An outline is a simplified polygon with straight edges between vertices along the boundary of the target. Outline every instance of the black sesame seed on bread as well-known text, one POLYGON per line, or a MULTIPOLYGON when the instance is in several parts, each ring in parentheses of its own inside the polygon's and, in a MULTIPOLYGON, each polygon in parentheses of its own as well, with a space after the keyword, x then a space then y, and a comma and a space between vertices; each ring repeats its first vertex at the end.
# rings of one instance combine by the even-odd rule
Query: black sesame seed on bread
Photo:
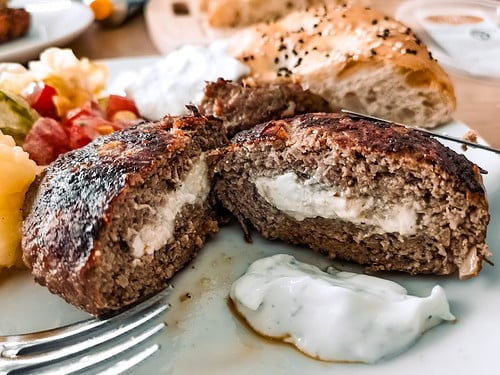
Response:
POLYGON ((458 271, 459 277, 464 279, 479 274, 483 260, 490 254, 484 240, 489 219, 488 206, 479 168, 468 160, 423 133, 396 125, 352 118, 339 114, 316 113, 300 115, 290 119, 271 121, 235 135, 229 146, 218 153, 215 165, 215 193, 222 205, 235 215, 244 227, 255 227, 265 238, 282 240, 294 244, 303 244, 332 257, 356 262, 367 266, 369 270, 403 271, 412 274, 431 274, 446 275, 458 271))
POLYGON ((251 70, 250 77, 258 82, 292 81, 300 83, 304 88, 327 99, 333 107, 349 109, 393 121, 421 127, 432 127, 449 121, 456 105, 453 86, 448 75, 431 55, 426 47, 409 28, 397 21, 375 10, 359 7, 344 7, 324 6, 291 13, 282 19, 242 30, 230 38, 229 53, 247 64, 251 70))

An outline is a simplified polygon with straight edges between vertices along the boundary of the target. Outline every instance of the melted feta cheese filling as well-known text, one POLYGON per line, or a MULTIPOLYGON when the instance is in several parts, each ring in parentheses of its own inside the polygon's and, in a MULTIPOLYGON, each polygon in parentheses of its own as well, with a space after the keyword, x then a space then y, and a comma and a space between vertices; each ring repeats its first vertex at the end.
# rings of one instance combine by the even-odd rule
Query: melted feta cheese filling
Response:
POLYGON ((268 203, 297 220, 301 221, 307 218, 321 217, 328 219, 337 218, 357 224, 365 224, 375 226, 380 232, 399 233, 403 235, 410 235, 416 232, 417 215, 415 209, 408 205, 394 205, 378 210, 373 210, 374 199, 370 197, 362 198, 350 198, 341 192, 335 192, 331 190, 326 190, 319 184, 310 180, 300 181, 295 173, 289 172, 282 175, 270 177, 257 177, 254 182, 258 192, 268 203))
POLYGON ((241 278, 234 282, 229 293, 236 309, 255 330, 263 335, 294 344, 298 349, 312 357, 329 361, 344 361, 373 363, 387 356, 395 355, 408 348, 422 333, 445 320, 452 321, 456 318, 451 314, 444 290, 439 285, 433 288, 430 296, 424 298, 408 295, 406 289, 391 281, 371 276, 340 271, 331 267, 325 272, 314 266, 300 262, 290 255, 280 254, 255 261, 241 278))
POLYGON ((150 207, 155 212, 154 221, 143 226, 134 236, 131 245, 132 253, 134 257, 139 258, 146 254, 152 254, 167 244, 173 235, 175 228, 175 218, 185 205, 200 203, 207 199, 210 189, 207 164, 203 158, 195 163, 183 182, 176 190, 168 194, 164 204, 159 207, 150 207))

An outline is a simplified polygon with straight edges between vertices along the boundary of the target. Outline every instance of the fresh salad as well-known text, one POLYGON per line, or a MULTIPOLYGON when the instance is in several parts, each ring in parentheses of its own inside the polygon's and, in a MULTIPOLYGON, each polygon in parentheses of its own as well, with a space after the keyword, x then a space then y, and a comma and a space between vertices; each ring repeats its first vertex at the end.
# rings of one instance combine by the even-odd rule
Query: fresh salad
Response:
POLYGON ((6 63, 0 64, 0 131, 13 137, 17 145, 21 146, 38 165, 45 165, 51 162, 61 153, 84 146, 96 137, 121 129, 137 121, 139 114, 133 100, 117 95, 105 95, 105 89, 108 77, 107 67, 103 64, 91 61, 85 58, 79 60, 70 49, 49 48, 40 55, 40 60, 29 62, 27 68, 19 64, 6 63))

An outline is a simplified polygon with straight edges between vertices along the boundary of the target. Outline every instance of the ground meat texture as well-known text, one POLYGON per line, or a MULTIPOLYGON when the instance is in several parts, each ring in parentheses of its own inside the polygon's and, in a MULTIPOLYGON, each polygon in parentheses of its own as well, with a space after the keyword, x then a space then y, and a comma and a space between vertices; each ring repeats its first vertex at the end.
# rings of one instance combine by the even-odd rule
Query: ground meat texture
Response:
POLYGON ((479 168, 468 160, 423 133, 395 125, 361 119, 355 119, 339 114, 314 113, 297 116, 291 119, 271 121, 235 135, 228 147, 218 152, 214 160, 215 176, 215 193, 222 205, 236 216, 247 232, 253 226, 266 238, 283 240, 290 243, 306 245, 330 257, 353 261, 367 266, 369 271, 393 270, 416 274, 451 274, 458 270, 460 279, 478 275, 483 259, 490 254, 485 242, 489 213, 479 168), (343 194, 349 199, 361 199, 367 203, 372 214, 383 212, 389 207, 410 206, 416 212, 415 229, 412 233, 402 234, 397 231, 384 232, 372 224, 337 218, 309 217, 299 220, 275 207, 258 192, 254 182, 261 176, 278 176, 292 171, 300 181, 316 181, 321 188, 332 192, 332 196, 343 194))
POLYGON ((158 207, 179 188, 194 165, 202 159, 207 151, 227 143, 225 132, 220 121, 195 115, 180 117, 167 117, 158 123, 145 123, 99 138, 83 148, 61 155, 31 187, 26 200, 22 243, 24 261, 32 270, 35 280, 74 305, 94 315, 102 315, 135 302, 167 286, 170 278, 198 253, 208 236, 217 232, 218 227, 210 196, 182 207, 175 218, 173 234, 157 251, 137 257, 133 255, 130 244, 135 232, 158 219, 158 207))
POLYGON ((223 120, 229 136, 258 124, 275 119, 280 119, 310 112, 328 112, 332 110, 326 100, 308 90, 303 90, 299 84, 290 83, 274 84, 258 84, 260 85, 235 83, 221 79, 214 82, 210 82, 206 84, 204 96, 200 105, 200 112, 206 115, 212 115, 223 120))

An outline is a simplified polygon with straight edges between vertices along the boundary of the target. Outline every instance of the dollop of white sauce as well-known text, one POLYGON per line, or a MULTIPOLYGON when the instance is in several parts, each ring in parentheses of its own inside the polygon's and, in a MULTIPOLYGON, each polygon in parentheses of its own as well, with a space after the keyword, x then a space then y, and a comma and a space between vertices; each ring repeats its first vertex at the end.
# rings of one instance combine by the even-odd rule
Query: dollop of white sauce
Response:
POLYGON ((297 220, 301 221, 307 218, 321 217, 328 219, 339 218, 357 224, 365 224, 374 226, 382 232, 397 233, 404 235, 416 234, 417 215, 413 207, 401 205, 386 206, 379 210, 373 210, 373 198, 349 198, 341 191, 336 192, 330 188, 326 189, 313 180, 300 181, 295 173, 288 172, 284 174, 271 177, 257 177, 254 182, 258 192, 268 203, 297 220))
POLYGON ((424 332, 444 320, 451 321, 456 319, 450 312, 444 290, 439 285, 433 288, 430 296, 424 298, 408 295, 406 289, 394 282, 371 276, 340 271, 331 267, 325 272, 314 266, 300 262, 290 255, 280 254, 255 261, 241 278, 234 282, 230 291, 230 296, 237 310, 256 331, 268 337, 279 338, 294 345, 301 351, 312 357, 328 361, 342 361, 374 363, 382 358, 396 354, 406 349, 424 332))
POLYGON ((150 120, 159 120, 168 114, 173 115, 181 115, 187 112, 185 106, 189 104, 199 104, 203 96, 206 81, 214 81, 220 78, 231 80, 236 80, 251 72, 248 67, 235 58, 227 55, 227 41, 216 41, 206 47, 199 45, 186 45, 172 52, 155 64, 142 69, 132 82, 124 88, 126 95, 133 98, 140 114, 150 120))
POLYGON ((175 229, 175 221, 176 217, 183 207, 188 204, 194 204, 202 202, 207 199, 210 189, 208 174, 208 168, 205 160, 202 158, 195 163, 183 182, 178 188, 167 196, 163 205, 159 207, 148 207, 153 213, 155 220, 151 223, 145 225, 136 233, 131 242, 130 246, 134 257, 139 258, 146 254, 152 254, 167 244, 172 237, 175 229))

